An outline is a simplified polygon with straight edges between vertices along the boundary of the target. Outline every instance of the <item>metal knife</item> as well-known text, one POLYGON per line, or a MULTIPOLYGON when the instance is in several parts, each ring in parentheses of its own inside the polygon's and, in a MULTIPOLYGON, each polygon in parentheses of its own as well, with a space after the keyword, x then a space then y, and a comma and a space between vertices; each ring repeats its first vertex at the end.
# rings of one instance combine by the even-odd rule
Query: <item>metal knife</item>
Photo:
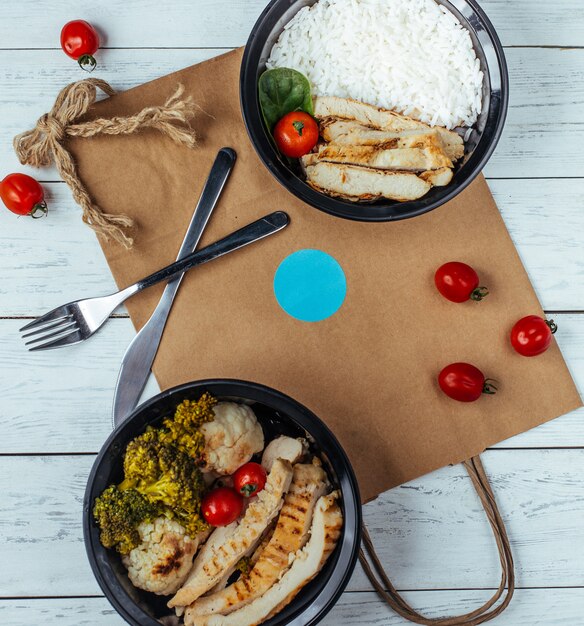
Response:
MULTIPOLYGON (((115 390, 113 409, 113 421, 114 427, 118 426, 133 410, 137 406, 149 376, 174 299, 182 281, 184 273, 167 283, 159 303, 150 318, 129 345, 123 358, 115 390)), ((236 152, 230 148, 222 148, 217 155, 196 207, 177 257, 177 262, 195 250, 203 232, 219 198, 236 160, 236 152)))

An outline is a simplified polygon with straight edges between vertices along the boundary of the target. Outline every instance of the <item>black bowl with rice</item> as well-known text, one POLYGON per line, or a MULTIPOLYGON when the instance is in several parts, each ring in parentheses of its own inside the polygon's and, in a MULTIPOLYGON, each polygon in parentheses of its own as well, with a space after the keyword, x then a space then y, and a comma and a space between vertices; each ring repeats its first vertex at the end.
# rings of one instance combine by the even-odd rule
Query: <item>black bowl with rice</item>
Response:
MULTIPOLYGON (((408 32, 412 43, 397 41, 406 52, 404 66, 394 60, 402 55, 395 47, 399 32, 397 27, 393 33, 367 33, 367 37, 353 37, 351 30, 358 34, 360 19, 348 11, 339 13, 338 7, 358 8, 361 3, 370 13, 369 30, 379 9, 379 0, 318 0, 337 21, 342 17, 340 26, 331 19, 322 33, 307 18, 308 12, 318 8, 314 0, 272 0, 258 19, 247 43, 241 67, 240 90, 242 113, 251 141, 264 164, 282 185, 307 204, 335 216, 353 220, 381 222, 410 218, 429 212, 454 198, 478 176, 494 151, 503 129, 508 105, 508 74, 502 46, 490 21, 475 0, 438 0, 437 26, 427 20, 425 25, 410 24, 408 32), (299 70, 307 75, 318 103, 318 96, 342 96, 401 113, 434 126, 447 126, 464 140, 464 155, 453 164, 450 183, 440 186, 430 185, 425 195, 414 200, 398 201, 382 197, 356 202, 339 193, 326 193, 311 181, 307 182, 306 170, 280 155, 264 122, 258 92, 258 80, 267 68, 284 66, 299 70), (382 48, 364 50, 359 48, 361 40, 382 48), (476 80, 479 70, 483 76, 473 92, 468 83, 476 80), (390 64, 392 74, 386 78, 383 71, 390 64), (443 45, 447 41, 454 44, 448 49, 443 45), (390 46, 385 52, 383 47, 388 40, 390 46), (328 8, 337 6, 336 15, 328 8), (403 73, 403 86, 398 77, 403 73), (327 77, 327 68, 334 68, 327 77)), ((429 0, 410 0, 412 7, 422 6, 429 0)), ((357 169, 369 175, 368 166, 357 169)), ((384 23, 381 15, 377 27, 382 28, 384 23)), ((392 0, 386 14, 391 17, 392 0)), ((393 5, 403 7, 409 4, 401 2, 393 5)), ((417 174, 422 178, 429 173, 417 174)))

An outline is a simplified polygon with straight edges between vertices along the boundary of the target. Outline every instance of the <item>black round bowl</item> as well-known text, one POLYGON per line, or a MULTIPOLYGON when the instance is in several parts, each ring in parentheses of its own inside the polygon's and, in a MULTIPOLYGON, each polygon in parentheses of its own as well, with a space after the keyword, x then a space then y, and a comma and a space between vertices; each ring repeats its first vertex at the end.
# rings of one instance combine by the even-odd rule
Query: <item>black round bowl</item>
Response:
POLYGON ((206 390, 219 399, 244 402, 252 407, 262 426, 267 442, 280 434, 306 437, 310 443, 312 451, 320 456, 335 488, 340 489, 344 523, 342 536, 335 551, 317 577, 283 610, 267 622, 265 626, 280 626, 287 624, 302 626, 316 624, 328 613, 346 586, 355 566, 361 538, 361 508, 359 490, 355 476, 346 454, 335 437, 322 421, 306 408, 282 393, 258 384, 235 380, 205 380, 182 385, 161 393, 140 406, 107 440, 97 458, 90 474, 84 500, 84 540, 91 567, 102 590, 110 602, 127 622, 136 626, 159 626, 161 617, 173 614, 166 606, 167 598, 141 591, 132 585, 117 552, 103 548, 99 540, 99 530, 91 513, 95 499, 108 485, 122 481, 122 454, 128 443, 148 426, 160 424, 163 418, 172 415, 177 405, 184 399, 198 399, 206 390))
POLYGON ((381 200, 368 204, 352 202, 328 196, 313 189, 281 159, 269 137, 261 115, 258 97, 258 79, 263 72, 272 47, 287 23, 302 7, 314 4, 316 0, 272 0, 260 16, 251 33, 244 52, 240 76, 240 93, 242 113, 251 141, 264 164, 283 186, 301 200, 326 213, 347 219, 376 222, 398 220, 422 215, 451 200, 470 184, 482 170, 493 152, 503 130, 508 104, 508 73, 502 45, 491 23, 476 0, 436 0, 454 14, 469 32, 484 75, 482 113, 472 129, 466 129, 465 156, 457 166, 452 182, 444 187, 433 187, 422 199, 402 203, 388 200, 381 200))

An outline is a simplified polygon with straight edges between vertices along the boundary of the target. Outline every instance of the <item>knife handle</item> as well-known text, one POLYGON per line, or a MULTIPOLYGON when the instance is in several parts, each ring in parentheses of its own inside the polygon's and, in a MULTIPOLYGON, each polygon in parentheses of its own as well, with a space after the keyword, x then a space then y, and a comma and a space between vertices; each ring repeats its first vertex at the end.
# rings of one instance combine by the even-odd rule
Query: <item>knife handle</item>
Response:
POLYGON ((273 234, 285 228, 289 222, 289 216, 285 212, 276 211, 246 226, 218 241, 200 250, 190 254, 178 261, 148 276, 120 292, 127 298, 142 290, 164 281, 170 280, 184 272, 246 246, 273 234))

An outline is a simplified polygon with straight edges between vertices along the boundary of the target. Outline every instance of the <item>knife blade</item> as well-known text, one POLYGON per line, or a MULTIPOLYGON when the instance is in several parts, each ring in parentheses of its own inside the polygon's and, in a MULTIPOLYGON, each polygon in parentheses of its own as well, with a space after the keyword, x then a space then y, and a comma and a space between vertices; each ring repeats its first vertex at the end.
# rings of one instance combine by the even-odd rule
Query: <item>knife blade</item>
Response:
MULTIPOLYGON (((132 411, 138 403, 149 376, 174 299, 182 281, 184 273, 168 282, 158 305, 148 321, 133 339, 126 351, 122 361, 115 390, 113 408, 113 424, 116 428, 132 411)), ((217 155, 201 194, 177 257, 177 261, 194 251, 199 241, 219 198, 236 160, 236 152, 230 148, 222 148, 217 155)))

